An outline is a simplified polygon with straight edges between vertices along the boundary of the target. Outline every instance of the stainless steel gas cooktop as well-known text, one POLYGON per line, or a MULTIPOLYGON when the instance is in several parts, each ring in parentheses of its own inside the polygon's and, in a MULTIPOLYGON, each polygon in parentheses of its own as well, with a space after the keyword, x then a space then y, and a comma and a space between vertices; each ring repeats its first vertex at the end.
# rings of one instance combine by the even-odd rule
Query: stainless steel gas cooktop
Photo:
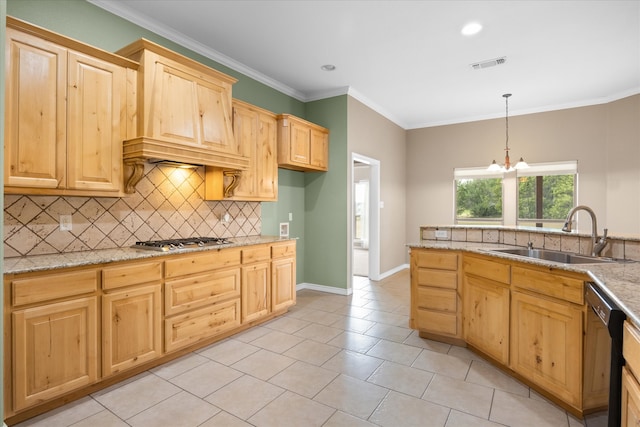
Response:
POLYGON ((182 249, 221 245, 234 243, 225 238, 211 237, 193 237, 191 238, 186 238, 162 240, 156 240, 137 242, 131 247, 135 248, 149 250, 161 251, 165 252, 182 249))

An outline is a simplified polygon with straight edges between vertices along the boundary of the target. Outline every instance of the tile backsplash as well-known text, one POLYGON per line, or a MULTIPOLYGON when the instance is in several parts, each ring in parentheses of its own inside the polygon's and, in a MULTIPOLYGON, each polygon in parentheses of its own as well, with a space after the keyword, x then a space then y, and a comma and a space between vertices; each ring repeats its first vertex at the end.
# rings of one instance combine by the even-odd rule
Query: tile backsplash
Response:
MULTIPOLYGON (((526 247, 530 242, 536 249, 546 249, 590 255, 592 247, 592 239, 588 235, 567 234, 554 230, 536 230, 524 227, 517 228, 489 226, 485 227, 479 226, 467 226, 458 225, 454 226, 420 226, 420 240, 452 241, 486 243, 496 243, 526 247), (436 237, 436 231, 444 231, 447 237, 436 237)), ((609 238, 608 243, 603 252, 603 256, 640 261, 640 238, 618 238, 609 238)))
POLYGON ((144 176, 136 187, 136 193, 124 198, 4 195, 4 257, 60 253, 131 246, 138 241, 200 236, 215 237, 241 237, 261 234, 261 202, 204 201, 204 168, 186 169, 145 164, 144 176), (72 231, 60 231, 60 215, 72 215, 72 231), (223 221, 228 212, 228 222, 223 221))

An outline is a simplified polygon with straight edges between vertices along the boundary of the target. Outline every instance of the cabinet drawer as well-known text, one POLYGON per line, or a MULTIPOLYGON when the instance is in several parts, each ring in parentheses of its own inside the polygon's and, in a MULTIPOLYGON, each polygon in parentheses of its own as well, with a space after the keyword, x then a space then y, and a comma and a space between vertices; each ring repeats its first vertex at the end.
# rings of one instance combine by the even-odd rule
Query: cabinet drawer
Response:
POLYGON ((12 281, 12 302, 13 306, 17 306, 47 301, 59 298, 69 297, 97 291, 98 278, 97 269, 87 270, 54 274, 48 274, 35 277, 16 279, 12 281))
POLYGON ((628 366, 636 377, 640 377, 640 332, 634 325, 627 321, 625 321, 623 333, 623 355, 628 366))
POLYGON ((165 315, 167 316, 179 313, 191 309, 200 307, 230 298, 240 296, 240 268, 231 268, 233 269, 220 270, 206 274, 187 277, 187 278, 176 280, 166 282, 165 293, 165 315))
POLYGON ((259 246, 255 246, 244 248, 242 250, 242 264, 246 264, 256 262, 269 260, 271 255, 269 246, 265 245, 261 245, 259 246))
POLYGON ((153 262, 135 263, 126 265, 104 268, 102 271, 102 289, 112 289, 132 285, 140 284, 155 281, 160 281, 162 277, 162 263, 159 261, 153 262))
POLYGON ((499 262, 488 260, 488 259, 465 256, 463 259, 463 266, 465 274, 469 274, 508 284, 510 283, 510 266, 499 262))
POLYGON ((419 308, 423 308, 451 312, 456 314, 457 304, 457 295, 455 290, 440 289, 424 287, 418 287, 417 292, 418 297, 417 302, 419 308))
POLYGON ((295 241, 293 242, 288 242, 284 244, 275 244, 271 246, 271 258, 273 259, 287 257, 292 257, 296 255, 296 245, 295 241))
POLYGON ((230 248, 228 249, 213 250, 192 254, 187 254, 171 259, 165 261, 165 278, 170 278, 185 275, 204 272, 221 268, 234 266, 240 264, 240 248, 230 248))
POLYGON ((452 289, 457 289, 457 273, 453 271, 448 271, 420 268, 417 271, 417 275, 418 285, 452 289))
POLYGON ((557 274, 557 272, 549 273, 532 269, 512 266, 512 282, 515 287, 527 290, 578 304, 584 304, 584 281, 576 278, 572 278, 557 274))
POLYGON ((451 314, 431 311, 420 308, 417 311, 417 321, 420 329, 424 329, 434 333, 440 333, 452 335, 457 335, 457 319, 455 314, 451 314))
POLYGON ((448 270, 457 270, 458 266, 458 253, 454 252, 446 251, 418 250, 415 253, 417 267, 424 267, 448 270))
POLYGON ((240 301, 237 297, 236 299, 224 302, 170 318, 165 321, 165 347, 167 352, 175 350, 191 344, 203 339, 211 337, 235 328, 240 325, 240 301))

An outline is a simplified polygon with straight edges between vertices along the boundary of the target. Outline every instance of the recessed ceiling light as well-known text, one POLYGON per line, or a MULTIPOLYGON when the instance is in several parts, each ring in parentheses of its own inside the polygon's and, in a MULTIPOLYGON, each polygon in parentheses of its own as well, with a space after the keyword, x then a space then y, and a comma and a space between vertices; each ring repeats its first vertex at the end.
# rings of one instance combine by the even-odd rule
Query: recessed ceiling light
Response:
POLYGON ((483 28, 481 24, 477 22, 470 22, 463 27, 461 31, 461 34, 467 36, 471 36, 479 33, 482 29, 483 28))
POLYGON ((327 65, 322 65, 321 68, 324 71, 334 71, 336 68, 336 66, 332 64, 325 64, 327 65))

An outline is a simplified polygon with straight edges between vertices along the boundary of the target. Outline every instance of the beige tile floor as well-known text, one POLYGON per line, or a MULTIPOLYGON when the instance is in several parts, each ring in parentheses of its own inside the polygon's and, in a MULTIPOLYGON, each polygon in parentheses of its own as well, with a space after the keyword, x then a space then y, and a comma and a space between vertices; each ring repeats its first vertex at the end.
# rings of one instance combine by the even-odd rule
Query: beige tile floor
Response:
POLYGON ((504 374, 464 348, 422 339, 408 327, 409 297, 409 271, 405 270, 377 283, 361 277, 355 278, 353 295, 349 297, 304 290, 298 292, 296 305, 286 315, 139 375, 127 381, 25 422, 19 426, 73 427, 165 426, 178 427, 293 426, 356 427, 360 426, 495 427, 549 427, 606 426, 603 414, 588 418, 586 424, 550 403, 526 386, 504 374))

